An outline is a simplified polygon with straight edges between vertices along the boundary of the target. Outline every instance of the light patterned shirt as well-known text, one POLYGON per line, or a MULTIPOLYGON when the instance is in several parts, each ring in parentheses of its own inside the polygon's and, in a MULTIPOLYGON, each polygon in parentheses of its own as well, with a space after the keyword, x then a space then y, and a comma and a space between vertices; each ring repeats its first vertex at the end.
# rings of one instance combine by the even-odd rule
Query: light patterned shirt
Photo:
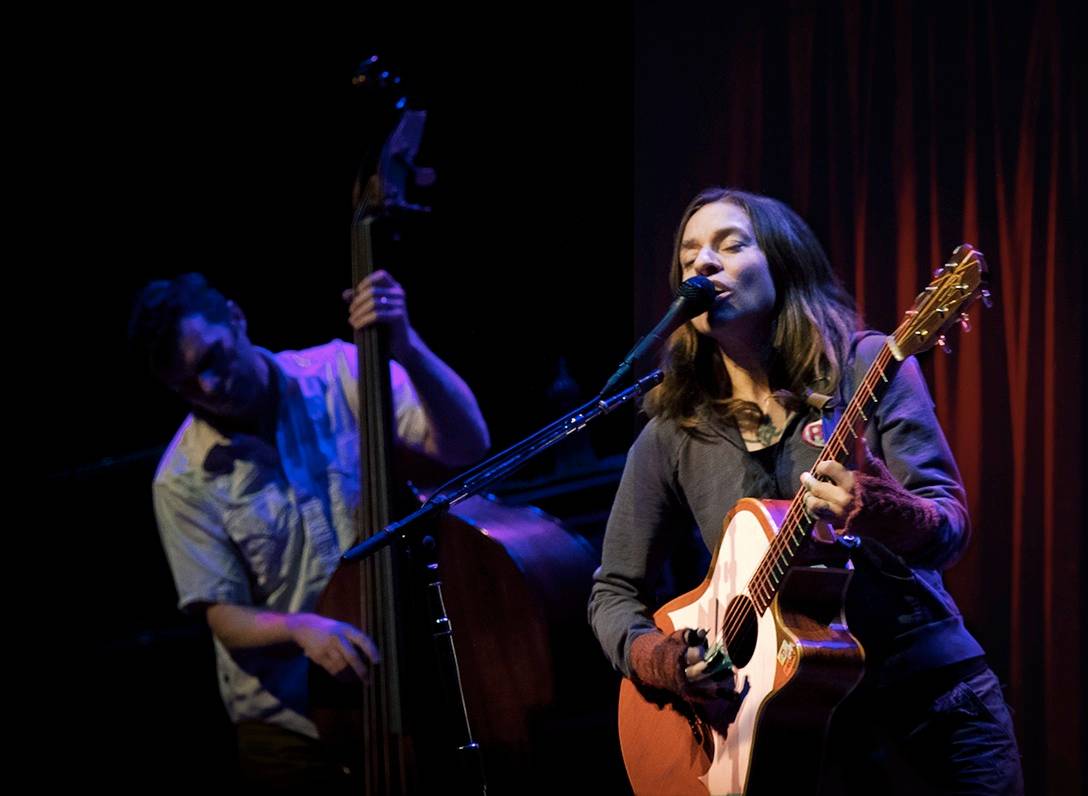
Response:
MULTIPOLYGON (((162 542, 173 573, 182 611, 209 602, 254 606, 287 613, 311 611, 339 561, 340 553, 355 541, 353 515, 360 497, 356 347, 338 340, 317 348, 273 354, 262 350, 279 380, 280 395, 275 447, 259 437, 237 433, 225 436, 202 418, 187 416, 162 458, 153 482, 154 506, 162 542)), ((214 639, 220 691, 232 722, 251 720, 273 723, 315 738, 318 732, 307 714, 307 660, 296 647, 280 650, 265 648, 230 651, 214 639)), ((407 446, 420 449, 427 431, 427 419, 404 368, 390 362, 396 435, 407 446)))

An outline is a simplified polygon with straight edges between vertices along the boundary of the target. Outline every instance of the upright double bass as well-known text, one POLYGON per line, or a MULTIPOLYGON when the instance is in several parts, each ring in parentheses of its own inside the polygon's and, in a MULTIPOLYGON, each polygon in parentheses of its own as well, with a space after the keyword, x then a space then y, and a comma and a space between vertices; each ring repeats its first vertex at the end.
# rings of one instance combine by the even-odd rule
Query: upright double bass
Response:
MULTIPOLYGON (((532 792, 533 744, 541 721, 563 699, 564 673, 572 668, 571 659, 588 657, 591 641, 583 610, 595 561, 591 546, 540 512, 506 506, 492 499, 474 496, 403 545, 338 567, 318 604, 318 613, 357 625, 374 639, 383 657, 366 683, 338 684, 314 666, 311 679, 313 712, 320 734, 368 795, 431 792, 483 792, 489 783, 493 792, 532 792)), ((379 325, 354 332, 359 361, 361 495, 357 534, 360 541, 371 536, 419 505, 405 485, 404 458, 395 454, 387 332, 379 325)), ((352 285, 375 271, 375 243, 388 236, 399 215, 419 210, 404 200, 410 176, 434 177, 414 167, 426 114, 397 98, 399 117, 379 156, 375 175, 358 183, 360 199, 352 220, 352 285)), ((380 74, 371 60, 355 80, 364 86, 380 74)))

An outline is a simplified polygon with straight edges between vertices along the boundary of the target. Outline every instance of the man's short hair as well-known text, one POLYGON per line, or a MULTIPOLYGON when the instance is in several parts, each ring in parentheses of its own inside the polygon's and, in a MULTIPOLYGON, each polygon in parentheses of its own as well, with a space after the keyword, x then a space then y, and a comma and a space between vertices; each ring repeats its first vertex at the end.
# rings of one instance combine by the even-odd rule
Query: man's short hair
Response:
POLYGON ((146 365, 152 374, 158 375, 171 366, 177 353, 178 326, 183 318, 199 314, 212 323, 228 323, 231 316, 228 300, 217 290, 209 285, 205 277, 199 273, 186 273, 169 280, 154 281, 145 286, 135 301, 128 329, 129 342, 134 354, 146 365))

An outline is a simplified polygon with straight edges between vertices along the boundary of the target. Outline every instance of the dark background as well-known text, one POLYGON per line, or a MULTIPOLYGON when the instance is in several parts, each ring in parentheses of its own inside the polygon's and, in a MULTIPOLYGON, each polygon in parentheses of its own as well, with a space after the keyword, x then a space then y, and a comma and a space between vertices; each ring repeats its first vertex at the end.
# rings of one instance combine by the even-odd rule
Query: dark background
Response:
MULTIPOLYGON (((349 88, 359 60, 378 53, 413 103, 429 112, 419 163, 437 170, 437 184, 408 194, 433 212, 408 222, 382 262, 406 288, 411 320, 423 337, 473 388, 489 423, 494 451, 520 440, 599 389, 634 341, 631 289, 631 104, 629 20, 508 19, 461 14, 438 18, 405 8, 326 19, 163 16, 139 21, 94 17, 53 32, 33 60, 41 85, 27 115, 34 154, 27 205, 52 211, 27 222, 34 248, 24 270, 34 295, 48 296, 48 321, 36 336, 44 345, 31 413, 49 418, 32 450, 43 458, 40 500, 45 528, 64 544, 47 598, 47 636, 58 623, 79 651, 42 665, 51 699, 32 748, 44 756, 43 775, 117 784, 208 784, 230 769, 234 738, 217 693, 209 632, 181 615, 151 511, 150 484, 158 459, 186 409, 148 379, 126 349, 126 327, 133 300, 145 282, 196 269, 245 310, 251 340, 274 351, 351 337, 340 292, 350 284, 350 187, 359 159, 387 134, 393 93, 378 97, 349 88), (51 765, 62 748, 71 756, 63 771, 51 765)), ((634 410, 625 408, 531 465, 495 491, 552 511, 596 546, 635 421, 634 410)), ((587 718, 601 758, 586 781, 610 789, 625 787, 616 749, 612 707, 587 718)), ((594 650, 588 668, 605 666, 594 650)))
MULTIPOLYGON (((783 198, 809 219, 872 326, 889 331, 935 264, 963 239, 978 244, 991 265, 998 303, 948 360, 922 359, 942 422, 968 482, 975 533, 970 552, 947 579, 1014 705, 1029 792, 1078 792, 1083 748, 1081 681, 1083 603, 1081 364, 1083 170, 1083 57, 1072 41, 1071 5, 1052 0, 1012 10, 984 2, 782 2, 636 4, 610 12, 572 5, 490 11, 375 10, 326 18, 162 11, 139 16, 95 12, 14 29, 32 40, 14 75, 16 160, 26 179, 11 221, 21 245, 8 298, 10 317, 32 317, 11 335, 12 367, 29 385, 13 429, 32 465, 30 526, 16 525, 28 553, 14 559, 31 601, 48 609, 27 614, 61 652, 17 655, 53 699, 29 732, 45 778, 75 776, 125 785, 202 781, 229 763, 231 734, 218 699, 207 631, 181 618, 151 513, 149 479, 185 409, 144 378, 125 351, 125 325, 135 291, 151 279, 199 269, 246 310, 252 339, 273 350, 310 346, 347 333, 339 293, 349 282, 348 189, 353 164, 376 123, 347 87, 359 59, 379 52, 429 114, 420 163, 437 169, 438 184, 413 196, 434 212, 406 227, 393 270, 407 289, 412 321, 435 350, 474 387, 499 449, 557 417, 577 392, 553 389, 562 358, 585 399, 660 314, 668 298, 664 276, 673 225, 691 194, 711 183, 730 183, 783 198)), ((543 506, 595 544, 637 419, 629 410, 605 419, 564 453, 538 462, 504 486, 508 499, 543 506)), ((623 790, 610 738, 601 738, 602 777, 623 790)), ((602 735, 612 733, 612 714, 601 713, 602 735)))

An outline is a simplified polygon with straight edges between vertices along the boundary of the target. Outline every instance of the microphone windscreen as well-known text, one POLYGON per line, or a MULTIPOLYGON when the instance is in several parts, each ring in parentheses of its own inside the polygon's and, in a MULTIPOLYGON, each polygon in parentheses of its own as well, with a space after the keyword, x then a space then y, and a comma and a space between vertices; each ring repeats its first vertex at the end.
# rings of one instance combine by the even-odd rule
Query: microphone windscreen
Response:
POLYGON ((677 290, 677 296, 682 298, 691 303, 694 310, 691 317, 698 315, 710 309, 715 300, 717 293, 713 283, 706 276, 696 275, 683 282, 677 290))

